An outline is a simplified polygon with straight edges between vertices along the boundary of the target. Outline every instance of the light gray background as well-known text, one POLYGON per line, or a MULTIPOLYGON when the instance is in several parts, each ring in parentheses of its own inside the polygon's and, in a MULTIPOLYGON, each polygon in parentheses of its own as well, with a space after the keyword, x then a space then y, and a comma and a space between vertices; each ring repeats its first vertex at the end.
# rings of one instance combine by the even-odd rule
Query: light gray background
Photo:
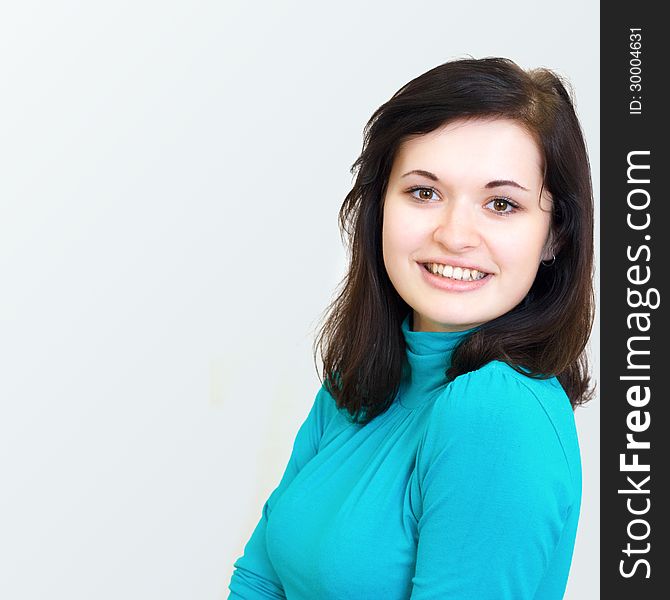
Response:
MULTIPOLYGON (((316 325, 347 265, 336 224, 337 211, 353 180, 348 169, 360 151, 363 125, 375 109, 408 80, 451 58, 505 55, 525 67, 548 66, 571 79, 590 151, 596 199, 599 195, 599 4, 592 1, 478 3, 416 2, 227 2, 118 0, 114 2, 4 2, 0 9, 0 482, 0 597, 16 600, 52 598, 74 600, 218 599, 226 597, 233 561, 240 554, 286 464, 294 438, 319 389, 310 349, 316 325)), ((576 412, 584 470, 582 514, 566 599, 599 597, 599 400, 576 412)), ((597 323, 591 348, 598 373, 597 323)))

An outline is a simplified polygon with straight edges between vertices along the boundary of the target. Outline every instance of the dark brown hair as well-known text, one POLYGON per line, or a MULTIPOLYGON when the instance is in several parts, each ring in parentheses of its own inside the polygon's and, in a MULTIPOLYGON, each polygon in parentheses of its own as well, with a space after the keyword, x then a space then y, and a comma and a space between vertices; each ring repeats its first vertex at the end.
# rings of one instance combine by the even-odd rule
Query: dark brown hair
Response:
POLYGON ((594 320, 593 265, 593 202, 589 163, 584 139, 571 97, 560 77, 544 67, 525 71, 508 58, 477 58, 462 59, 444 63, 411 80, 375 111, 365 127, 362 152, 350 169, 356 178, 339 211, 340 234, 348 238, 349 267, 341 289, 327 308, 328 316, 320 328, 313 350, 321 349, 324 382, 340 408, 346 408, 356 422, 367 423, 390 407, 398 390, 407 353, 400 323, 412 308, 398 295, 385 270, 382 252, 383 201, 395 155, 403 141, 434 130, 457 118, 503 118, 515 120, 534 136, 544 158, 544 187, 553 197, 551 227, 555 260, 549 267, 542 264, 526 297, 514 309, 480 326, 455 348, 447 374, 448 381, 497 359, 504 362, 522 374, 540 379, 557 376, 574 409, 593 397, 585 350, 594 320))

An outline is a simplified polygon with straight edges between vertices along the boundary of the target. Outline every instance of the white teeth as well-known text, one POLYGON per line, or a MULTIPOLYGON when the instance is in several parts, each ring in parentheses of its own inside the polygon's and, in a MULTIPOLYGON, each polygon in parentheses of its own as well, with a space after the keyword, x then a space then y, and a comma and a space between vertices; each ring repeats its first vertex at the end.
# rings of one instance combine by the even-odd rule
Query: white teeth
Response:
POLYGON ((439 274, 444 277, 465 281, 473 281, 481 279, 488 275, 484 272, 481 272, 476 269, 463 268, 459 267, 453 267, 450 265, 445 265, 433 263, 427 265, 428 270, 435 274, 439 274))

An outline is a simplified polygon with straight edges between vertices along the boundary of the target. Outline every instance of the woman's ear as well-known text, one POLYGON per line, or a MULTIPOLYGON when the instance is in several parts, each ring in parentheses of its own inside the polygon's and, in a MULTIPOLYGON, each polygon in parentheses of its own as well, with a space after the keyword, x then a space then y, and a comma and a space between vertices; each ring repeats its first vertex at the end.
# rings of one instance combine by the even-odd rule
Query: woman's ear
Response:
POLYGON ((560 244, 557 243, 553 229, 549 233, 543 249, 541 260, 545 261, 550 261, 558 252, 560 244))
MULTIPOLYGON (((550 261, 554 259, 553 257, 558 253, 562 244, 560 241, 556 231, 555 218, 554 209, 555 211, 553 195, 547 192, 546 198, 548 199, 549 205, 546 210, 551 213, 549 228, 548 234, 543 247, 541 259, 543 261, 550 261)), ((544 182, 542 185, 542 189, 544 189, 544 182)), ((546 175, 546 167, 545 169, 545 177, 546 175)))

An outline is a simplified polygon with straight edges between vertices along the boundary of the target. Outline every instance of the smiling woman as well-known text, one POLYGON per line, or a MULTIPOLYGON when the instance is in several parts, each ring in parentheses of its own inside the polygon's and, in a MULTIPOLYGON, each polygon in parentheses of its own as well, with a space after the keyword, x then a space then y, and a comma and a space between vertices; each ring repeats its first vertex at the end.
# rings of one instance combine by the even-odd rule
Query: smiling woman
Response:
POLYGON ((585 350, 593 320, 593 204, 587 151, 571 99, 561 79, 547 69, 525 71, 508 59, 488 58, 452 61, 439 66, 410 81, 374 113, 366 126, 363 151, 352 167, 357 179, 340 210, 340 226, 349 239, 350 263, 343 288, 331 306, 317 341, 323 356, 323 382, 298 433, 283 477, 269 498, 230 580, 231 598, 358 599, 547 600, 562 599, 570 569, 581 504, 582 470, 573 410, 592 396, 585 350))
POLYGON ((386 270, 395 289, 414 311, 414 329, 418 331, 459 331, 481 325, 511 310, 525 297, 533 282, 542 259, 550 260, 553 254, 550 236, 551 214, 551 196, 543 187, 543 161, 541 152, 534 138, 512 119, 458 119, 435 131, 403 142, 395 159, 383 203, 383 251, 386 270), (430 265, 432 274, 426 274, 425 265, 430 265))

